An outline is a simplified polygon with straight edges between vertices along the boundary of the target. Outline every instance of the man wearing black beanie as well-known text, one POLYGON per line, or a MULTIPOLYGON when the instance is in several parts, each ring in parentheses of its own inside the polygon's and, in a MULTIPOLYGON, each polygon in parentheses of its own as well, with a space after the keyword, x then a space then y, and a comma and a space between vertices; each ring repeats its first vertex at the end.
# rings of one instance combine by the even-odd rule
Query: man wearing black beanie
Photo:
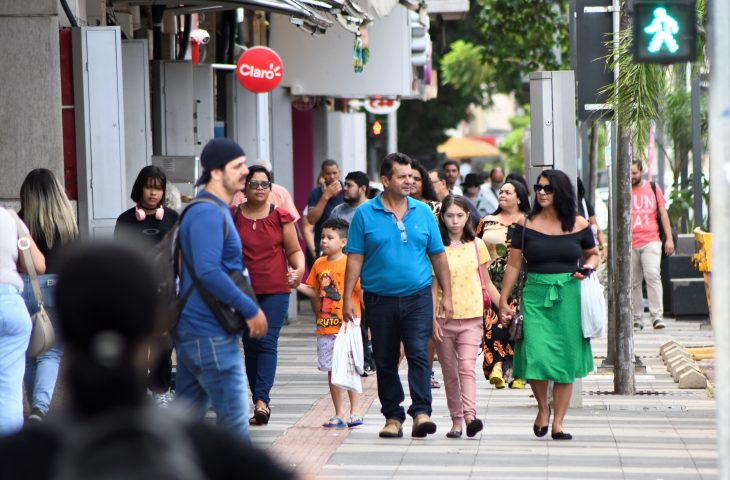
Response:
POLYGON ((202 419, 211 405, 216 414, 218 425, 226 427, 244 440, 249 441, 247 382, 240 349, 241 332, 227 334, 198 291, 200 287, 222 303, 236 310, 246 319, 250 337, 262 338, 267 332, 266 318, 253 299, 244 294, 229 277, 229 272, 243 271, 242 246, 230 213, 229 206, 234 194, 242 189, 248 170, 244 151, 235 141, 219 138, 210 141, 203 149, 200 160, 204 171, 195 186, 205 185, 195 200, 203 200, 191 205, 182 218, 179 234, 181 250, 185 260, 180 279, 180 294, 193 290, 181 313, 174 337, 178 360, 176 383, 176 399, 190 406, 194 414, 202 419))

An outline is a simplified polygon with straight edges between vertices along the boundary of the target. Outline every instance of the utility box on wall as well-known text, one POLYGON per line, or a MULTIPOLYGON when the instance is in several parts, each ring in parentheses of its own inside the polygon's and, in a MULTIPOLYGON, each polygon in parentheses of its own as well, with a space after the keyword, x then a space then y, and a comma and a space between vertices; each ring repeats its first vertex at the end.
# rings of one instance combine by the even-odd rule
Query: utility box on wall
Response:
POLYGON ((153 93, 152 116, 154 136, 153 137, 154 155, 182 156, 193 155, 197 152, 194 143, 194 91, 193 68, 192 63, 185 61, 153 61, 152 66, 152 79, 153 93))
POLYGON ((122 75, 122 53, 120 31, 119 27, 80 27, 72 29, 72 37, 77 156, 79 225, 83 238, 111 237, 118 214, 127 209, 126 199, 128 195, 125 177, 125 148, 122 75))
POLYGON ((529 185, 533 184, 542 170, 549 169, 558 169, 564 171, 575 184, 577 176, 577 161, 575 95, 575 83, 573 71, 547 71, 530 73, 530 115, 531 125, 530 129, 531 141, 529 160, 525 166, 525 174, 529 185))

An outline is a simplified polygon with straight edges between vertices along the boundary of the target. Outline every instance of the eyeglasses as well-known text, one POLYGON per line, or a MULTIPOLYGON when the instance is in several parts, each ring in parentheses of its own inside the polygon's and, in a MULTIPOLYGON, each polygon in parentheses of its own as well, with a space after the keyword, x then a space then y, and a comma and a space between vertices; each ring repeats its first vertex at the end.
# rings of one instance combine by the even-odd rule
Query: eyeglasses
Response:
POLYGON ((248 184, 248 185, 251 189, 256 190, 260 188, 264 190, 270 188, 271 184, 271 182, 267 181, 261 181, 251 180, 248 184))
POLYGON ((397 218, 393 215, 392 217, 395 222, 398 229, 400 233, 402 243, 406 244, 407 242, 408 244, 408 239, 405 225, 404 224, 401 220, 397 220, 397 218))
POLYGON ((545 194, 549 195, 553 193, 554 193, 554 188, 552 185, 548 184, 546 185, 536 184, 532 187, 536 193, 538 193, 542 190, 545 194))

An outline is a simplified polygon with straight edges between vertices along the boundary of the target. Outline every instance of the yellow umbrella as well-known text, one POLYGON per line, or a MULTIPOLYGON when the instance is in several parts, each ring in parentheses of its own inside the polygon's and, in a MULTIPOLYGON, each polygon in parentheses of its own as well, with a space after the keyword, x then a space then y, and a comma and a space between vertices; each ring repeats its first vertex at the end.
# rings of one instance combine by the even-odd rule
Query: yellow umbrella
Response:
POLYGON ((498 157, 502 155, 499 149, 489 143, 465 137, 451 137, 445 142, 437 147, 437 151, 444 154, 451 159, 458 159, 484 157, 498 157))

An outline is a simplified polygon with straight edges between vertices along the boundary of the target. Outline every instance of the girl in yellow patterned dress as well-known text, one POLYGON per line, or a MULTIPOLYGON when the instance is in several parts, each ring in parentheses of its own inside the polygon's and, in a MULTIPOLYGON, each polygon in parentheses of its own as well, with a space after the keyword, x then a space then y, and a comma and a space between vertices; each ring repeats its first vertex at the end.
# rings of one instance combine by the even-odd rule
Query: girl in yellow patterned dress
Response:
MULTIPOLYGON (((483 429, 483 422, 476 417, 476 386, 475 365, 482 339, 482 318, 484 311, 483 289, 487 290, 491 302, 499 303, 499 294, 483 267, 491 261, 484 241, 475 236, 469 220, 468 200, 461 196, 449 195, 442 201, 442 208, 438 215, 441 234, 444 242, 451 275, 451 286, 453 294, 453 318, 447 321, 436 310, 433 329, 439 361, 441 365, 449 411, 452 421, 451 430, 445 435, 450 438, 459 438, 462 434, 462 422, 466 423, 467 436, 472 437, 483 429)), ((441 293, 437 283, 433 281, 434 300, 438 300, 441 293)), ((435 301, 433 305, 439 305, 440 301, 435 301)))

